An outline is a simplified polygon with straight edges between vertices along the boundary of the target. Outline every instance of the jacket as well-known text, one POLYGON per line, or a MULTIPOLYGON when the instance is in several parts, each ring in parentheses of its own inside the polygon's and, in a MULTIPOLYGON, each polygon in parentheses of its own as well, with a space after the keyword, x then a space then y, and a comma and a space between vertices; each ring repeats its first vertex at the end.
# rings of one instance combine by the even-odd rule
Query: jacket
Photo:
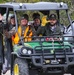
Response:
POLYGON ((42 26, 38 29, 37 34, 38 35, 42 34, 44 36, 49 36, 55 34, 61 34, 61 30, 59 25, 56 25, 54 29, 55 30, 51 30, 51 28, 50 23, 48 23, 44 26, 42 26))

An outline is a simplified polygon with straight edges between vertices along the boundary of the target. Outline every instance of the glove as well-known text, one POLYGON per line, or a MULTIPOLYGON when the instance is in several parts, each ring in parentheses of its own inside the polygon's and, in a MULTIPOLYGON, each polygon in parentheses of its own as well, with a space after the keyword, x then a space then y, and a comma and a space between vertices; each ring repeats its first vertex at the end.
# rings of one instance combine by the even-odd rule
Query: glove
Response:
POLYGON ((47 22, 50 22, 48 21, 47 20, 47 16, 43 16, 42 19, 42 24, 40 25, 45 26, 47 22))

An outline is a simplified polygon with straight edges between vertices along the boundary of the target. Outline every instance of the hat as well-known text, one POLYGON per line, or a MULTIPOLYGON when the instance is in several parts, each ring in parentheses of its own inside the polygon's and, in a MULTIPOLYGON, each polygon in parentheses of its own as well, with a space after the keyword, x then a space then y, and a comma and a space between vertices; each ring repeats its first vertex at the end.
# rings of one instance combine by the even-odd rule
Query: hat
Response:
POLYGON ((56 15, 55 14, 51 14, 48 19, 50 20, 51 19, 56 19, 56 15))
POLYGON ((40 20, 40 14, 39 13, 35 13, 32 15, 33 19, 39 18, 40 20))
POLYGON ((13 15, 10 17, 11 19, 15 18, 15 15, 13 15))
POLYGON ((24 19, 28 20, 29 18, 27 14, 23 14, 21 18, 21 20, 24 19))
POLYGON ((33 20, 37 19, 41 19, 39 18, 41 17, 37 16, 33 18, 33 20))

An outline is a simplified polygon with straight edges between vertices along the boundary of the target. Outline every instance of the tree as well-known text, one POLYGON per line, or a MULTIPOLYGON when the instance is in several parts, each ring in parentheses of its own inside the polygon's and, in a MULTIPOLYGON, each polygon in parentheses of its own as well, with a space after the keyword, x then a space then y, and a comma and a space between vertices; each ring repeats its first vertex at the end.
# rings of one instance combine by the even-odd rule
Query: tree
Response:
MULTIPOLYGON (((74 13, 73 15, 74 11, 74 7, 73 9, 74 5, 74 0, 15 0, 17 2, 23 2, 21 3, 26 2, 30 3, 33 2, 37 2, 42 1, 55 2, 64 2, 68 4, 69 10, 69 14, 70 14, 73 21, 74 17, 74 13)), ((6 2, 13 1, 13 0, 0 0, 0 3, 6 2)))

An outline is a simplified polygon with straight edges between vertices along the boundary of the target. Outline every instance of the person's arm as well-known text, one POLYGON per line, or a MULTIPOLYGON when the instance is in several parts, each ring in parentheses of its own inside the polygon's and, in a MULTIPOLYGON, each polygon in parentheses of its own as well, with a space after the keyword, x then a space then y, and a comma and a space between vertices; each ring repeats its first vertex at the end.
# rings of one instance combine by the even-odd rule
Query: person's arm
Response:
POLYGON ((31 25, 32 33, 33 31, 33 36, 36 36, 36 32, 34 26, 31 25))
POLYGON ((40 26, 37 31, 37 33, 36 31, 37 36, 43 36, 45 28, 45 26, 40 26))
POLYGON ((60 29, 62 34, 65 34, 67 30, 67 27, 65 25, 61 24, 60 25, 59 29, 60 29))
POLYGON ((13 34, 14 35, 16 33, 15 28, 14 26, 10 31, 6 30, 4 30, 4 33, 7 38, 11 38, 13 34))
POLYGON ((9 33, 11 36, 15 34, 16 33, 15 29, 16 30, 14 26, 9 32, 9 33))

